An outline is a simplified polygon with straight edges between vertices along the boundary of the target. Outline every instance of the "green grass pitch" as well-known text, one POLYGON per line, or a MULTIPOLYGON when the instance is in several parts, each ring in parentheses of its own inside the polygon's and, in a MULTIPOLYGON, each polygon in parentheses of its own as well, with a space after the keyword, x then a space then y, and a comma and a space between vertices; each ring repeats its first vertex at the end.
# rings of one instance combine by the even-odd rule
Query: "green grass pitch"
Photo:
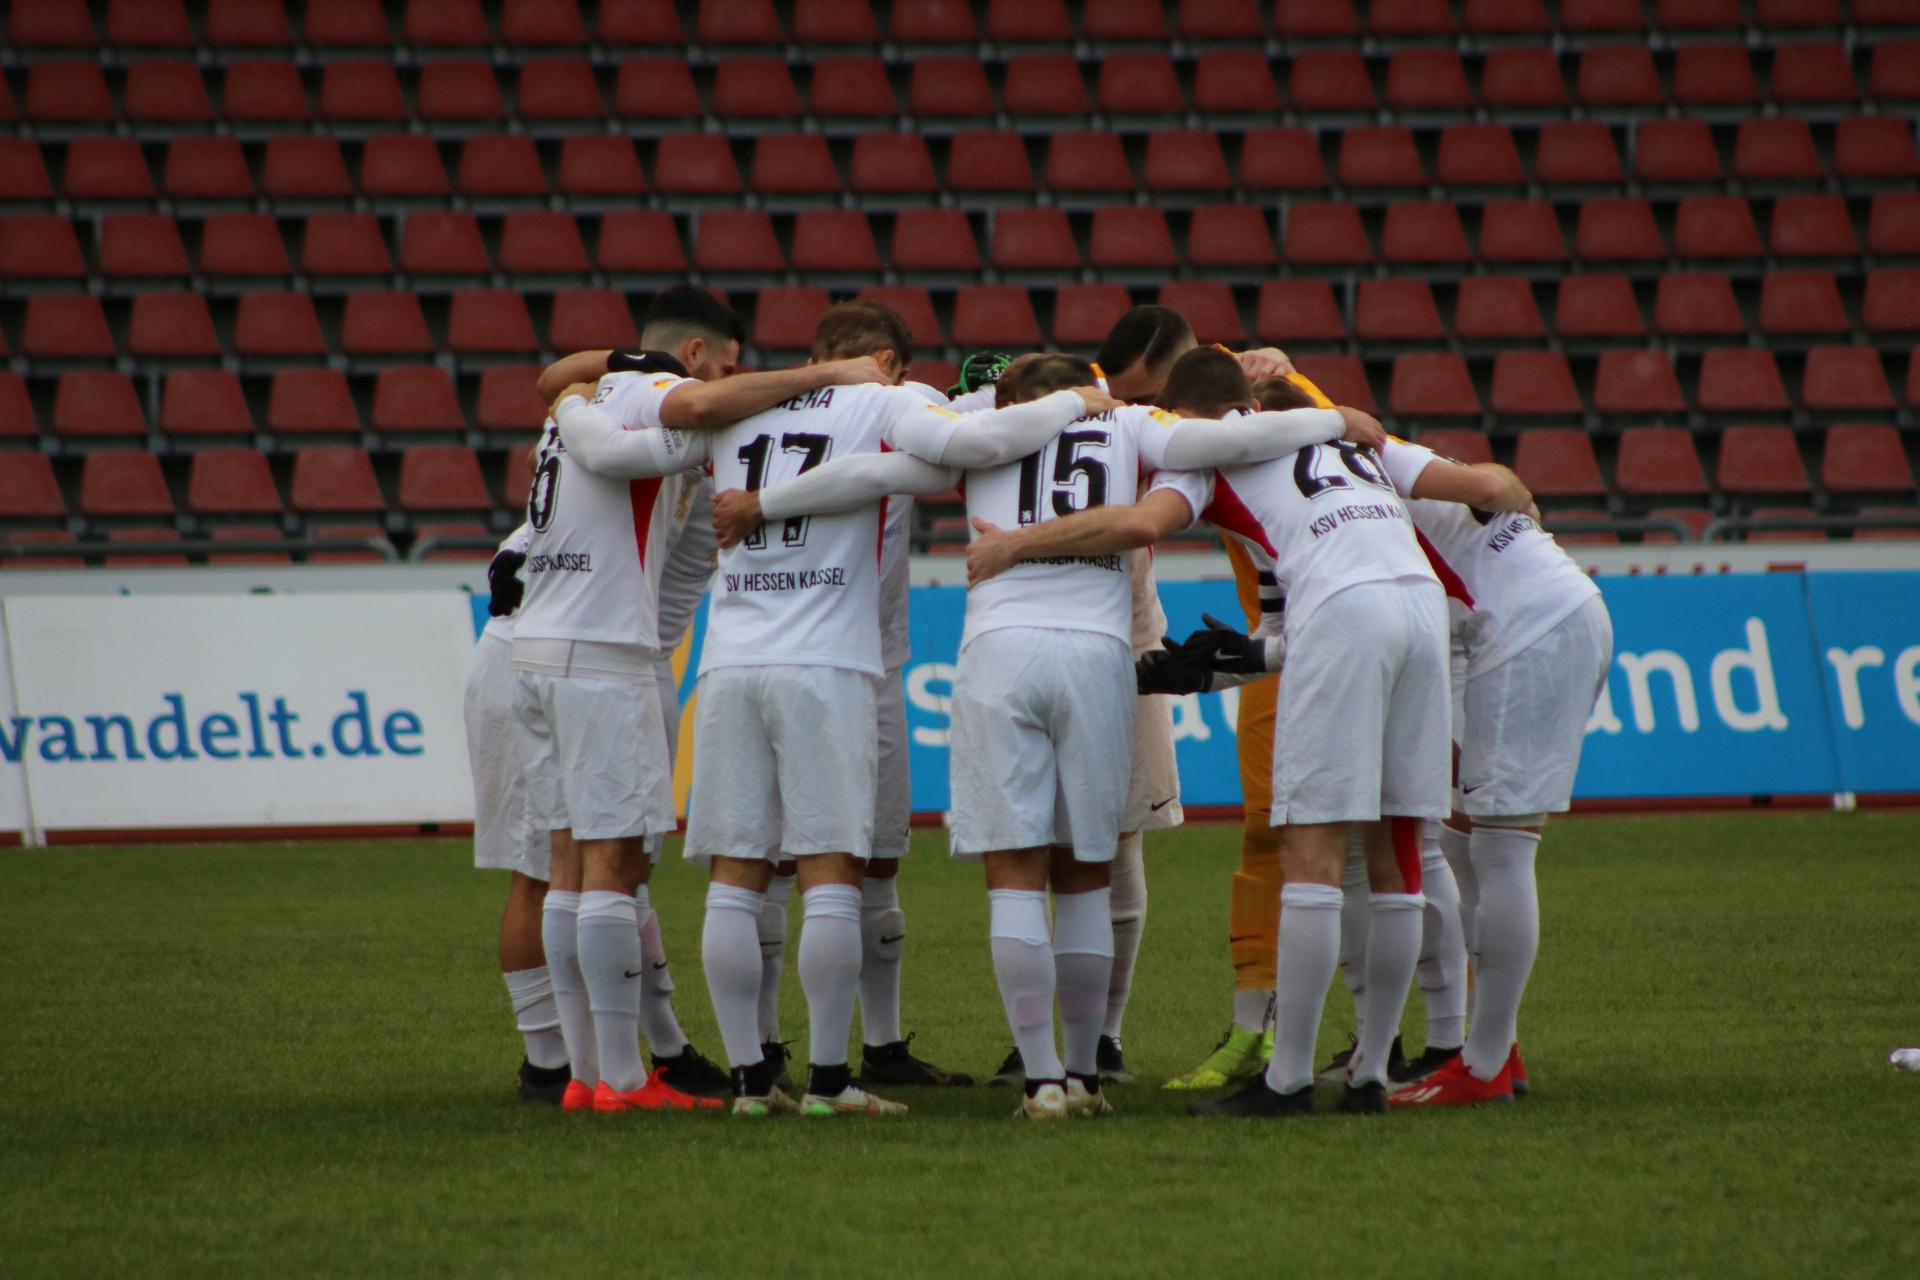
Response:
MULTIPOLYGON (((1141 1083, 1116 1089, 1113 1120, 1037 1128, 1013 1123, 1009 1090, 897 1091, 915 1110, 901 1122, 738 1120, 717 1115, 573 1116, 517 1103, 509 1087, 520 1052, 492 948, 505 877, 471 871, 463 841, 49 849, 0 854, 0 1274, 547 1277, 1316 1276, 1520 1277, 1910 1275, 1920 1258, 1920 1078, 1889 1068, 1887 1050, 1920 1041, 1920 814, 1569 819, 1550 828, 1541 857, 1545 942, 1521 1025, 1535 1094, 1512 1108, 1259 1124, 1191 1121, 1160 1081, 1197 1061, 1225 1025, 1230 982, 1223 925, 1238 830, 1203 826, 1148 837, 1151 912, 1125 1044, 1141 1083)), ((910 924, 904 1016, 924 1057, 985 1076, 1009 1045, 990 970, 979 870, 948 861, 940 833, 921 833, 901 885, 910 924)), ((702 878, 672 859, 655 880, 687 1030, 711 1054, 719 1047, 698 963, 702 878)), ((1343 1044, 1351 1005, 1336 981, 1320 1056, 1343 1044)), ((805 1031, 792 965, 784 1005, 788 1036, 805 1031)), ((1416 992, 1405 1026, 1417 1046, 1421 1016, 1416 992)))

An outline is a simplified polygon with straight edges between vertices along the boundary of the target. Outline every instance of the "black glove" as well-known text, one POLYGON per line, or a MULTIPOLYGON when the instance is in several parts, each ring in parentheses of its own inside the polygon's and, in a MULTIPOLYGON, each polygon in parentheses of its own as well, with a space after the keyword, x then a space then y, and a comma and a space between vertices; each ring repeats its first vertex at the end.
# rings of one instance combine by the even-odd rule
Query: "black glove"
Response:
POLYGON ((501 550, 489 564, 488 579, 491 593, 488 608, 491 617, 505 617, 515 612, 520 606, 524 597, 525 585, 518 573, 526 561, 525 553, 513 550, 501 550))
POLYGON ((1163 637, 1161 649, 1147 652, 1136 661, 1136 690, 1140 695, 1161 694, 1181 695, 1211 691, 1212 675, 1206 668, 1204 655, 1190 654, 1183 645, 1177 644, 1169 637, 1163 637))
POLYGON ((1208 629, 1191 634, 1182 649, 1197 655, 1206 653, 1204 669, 1214 673, 1261 675, 1267 672, 1265 646, 1263 642, 1220 621, 1209 614, 1203 613, 1202 617, 1208 629))

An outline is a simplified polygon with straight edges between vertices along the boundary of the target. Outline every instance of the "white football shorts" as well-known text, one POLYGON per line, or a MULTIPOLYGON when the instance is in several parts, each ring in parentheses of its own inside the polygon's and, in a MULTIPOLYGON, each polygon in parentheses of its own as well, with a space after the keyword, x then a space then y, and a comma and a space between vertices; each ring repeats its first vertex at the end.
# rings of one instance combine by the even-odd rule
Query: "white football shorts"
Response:
POLYGON ((612 839, 672 833, 676 829, 671 774, 658 693, 651 678, 635 682, 552 675, 524 670, 515 670, 514 713, 526 776, 529 814, 534 827, 543 830, 570 829, 576 840, 612 839))
POLYGON ((908 731, 902 670, 896 666, 884 674, 876 691, 878 765, 871 858, 893 859, 905 856, 909 849, 911 821, 911 779, 908 744, 908 731))
POLYGON ((1128 797, 1119 828, 1123 833, 1175 827, 1185 820, 1180 800, 1180 780, 1173 738, 1172 697, 1168 695, 1136 696, 1128 797))
POLYGON ((1409 579, 1357 584, 1330 596, 1289 640, 1286 663, 1280 678, 1275 741, 1272 822, 1275 826, 1375 820, 1384 815, 1441 818, 1448 813, 1451 767, 1448 627, 1444 593, 1436 582, 1409 579))
POLYGON ((1589 718, 1612 661, 1613 637, 1610 616, 1601 598, 1593 597, 1528 647, 1468 682, 1465 689, 1466 729, 1461 749, 1460 782, 1469 816, 1498 816, 1567 811, 1589 718))
POLYGON ((512 870, 544 882, 551 878, 551 842, 546 830, 533 827, 527 811, 525 778, 513 712, 514 677, 511 641, 484 632, 474 647, 464 692, 464 718, 475 802, 474 855, 476 868, 512 870))
MULTIPOLYGON (((670 780, 677 769, 677 751, 682 708, 672 669, 672 658, 666 655, 655 663, 655 684, 661 709, 662 722, 665 735, 670 780)), ((646 848, 653 862, 658 863, 664 850, 665 833, 648 836, 646 848)))
POLYGON ((1117 638, 1090 631, 1016 627, 996 629, 977 635, 961 651, 953 687, 951 750, 953 856, 976 859, 988 851, 1070 844, 1078 861, 1105 862, 1114 858, 1127 798, 1137 697, 1131 649, 1117 638))
POLYGON ((868 858, 873 840, 877 762, 875 676, 848 668, 790 664, 752 667, 719 667, 701 676, 697 703, 692 788, 685 858, 705 867, 716 856, 777 861, 789 857, 838 852, 868 858))

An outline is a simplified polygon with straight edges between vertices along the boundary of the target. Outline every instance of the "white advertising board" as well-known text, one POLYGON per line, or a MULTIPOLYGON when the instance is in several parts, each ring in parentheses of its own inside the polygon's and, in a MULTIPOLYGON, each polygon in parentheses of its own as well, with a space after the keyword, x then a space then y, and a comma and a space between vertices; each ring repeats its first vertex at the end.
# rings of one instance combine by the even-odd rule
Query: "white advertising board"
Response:
POLYGON ((233 596, 11 597, 4 604, 14 707, 0 709, 0 821, 25 826, 6 810, 12 796, 22 793, 40 830, 471 822, 472 808, 462 714, 463 677, 473 645, 472 613, 465 595, 436 592, 233 596))

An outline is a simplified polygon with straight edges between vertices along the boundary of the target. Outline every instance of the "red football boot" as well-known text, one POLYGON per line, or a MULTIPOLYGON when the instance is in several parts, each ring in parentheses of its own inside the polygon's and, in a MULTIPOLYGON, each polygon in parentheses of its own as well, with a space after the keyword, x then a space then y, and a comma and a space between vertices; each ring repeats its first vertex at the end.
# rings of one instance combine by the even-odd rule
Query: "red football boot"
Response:
POLYGON ((594 1109, 595 1088, 577 1079, 568 1081, 561 1103, 563 1111, 588 1111, 594 1109))
POLYGON ((1492 1081, 1483 1081, 1471 1074, 1462 1055, 1451 1060, 1423 1080, 1393 1093, 1389 1101, 1393 1107, 1458 1106, 1489 1102, 1510 1102, 1513 1098, 1512 1082, 1506 1063, 1492 1081))
POLYGON ((597 1112, 614 1112, 630 1110, 676 1110, 719 1109, 723 1104, 721 1099, 698 1097, 684 1093, 669 1086, 663 1080, 664 1068, 655 1069, 640 1088, 624 1093, 616 1092, 603 1080, 593 1094, 592 1107, 597 1112))
POLYGON ((1518 1098, 1527 1096, 1530 1088, 1526 1070, 1516 1042, 1510 1053, 1507 1068, 1511 1081, 1513 1095, 1518 1098))

